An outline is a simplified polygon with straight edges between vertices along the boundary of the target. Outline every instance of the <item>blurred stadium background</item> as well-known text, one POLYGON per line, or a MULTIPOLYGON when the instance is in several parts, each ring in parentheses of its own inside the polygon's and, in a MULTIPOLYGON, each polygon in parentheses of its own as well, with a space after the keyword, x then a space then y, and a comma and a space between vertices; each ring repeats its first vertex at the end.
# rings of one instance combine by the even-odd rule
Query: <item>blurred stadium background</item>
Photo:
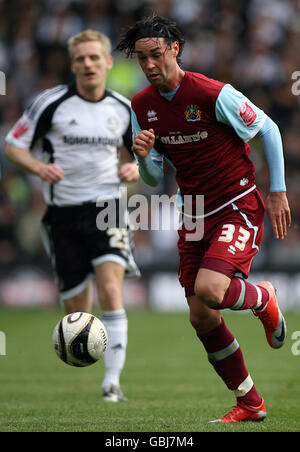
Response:
MULTIPOLYGON (((153 11, 175 19, 185 33, 186 45, 183 57, 183 69, 201 72, 208 76, 233 84, 269 115, 278 125, 281 131, 285 152, 287 186, 293 222, 286 239, 282 243, 274 240, 267 218, 263 246, 254 263, 251 279, 255 281, 269 277, 277 286, 282 307, 287 310, 300 309, 300 96, 293 88, 292 74, 300 69, 300 2, 296 0, 103 0, 0 0, 0 70, 6 74, 6 95, 0 96, 0 162, 1 166, 0 205, 0 306, 52 306, 58 302, 51 269, 40 239, 39 222, 45 208, 42 197, 40 180, 17 170, 4 157, 4 137, 34 96, 42 90, 72 80, 66 50, 66 39, 86 28, 91 28, 105 32, 115 45, 123 28, 134 23, 139 18, 153 11)), ((135 255, 143 276, 139 281, 126 281, 124 293, 127 308, 151 307, 162 310, 186 310, 183 292, 177 281, 177 231, 136 231, 135 236, 135 255)), ((146 81, 134 60, 125 60, 123 56, 114 52, 115 65, 109 76, 108 86, 129 97, 145 86, 146 81)), ((269 177, 260 141, 252 140, 252 155, 257 170, 257 184, 265 198, 268 191, 269 177)), ((169 169, 163 184, 153 190, 141 182, 129 187, 129 194, 137 192, 147 195, 167 193, 171 195, 176 191, 173 173, 169 169)))

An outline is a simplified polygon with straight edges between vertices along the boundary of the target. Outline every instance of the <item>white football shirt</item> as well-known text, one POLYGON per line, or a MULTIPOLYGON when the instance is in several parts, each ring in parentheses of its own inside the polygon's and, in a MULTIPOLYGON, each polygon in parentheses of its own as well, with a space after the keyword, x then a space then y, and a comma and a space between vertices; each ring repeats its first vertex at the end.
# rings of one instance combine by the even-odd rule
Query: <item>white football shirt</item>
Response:
POLYGON ((47 163, 55 163, 63 169, 64 177, 58 184, 50 184, 43 181, 43 192, 47 204, 60 206, 69 205, 76 205, 87 202, 119 197, 119 191, 121 183, 118 174, 118 165, 119 161, 118 148, 123 145, 130 150, 132 137, 130 119, 130 101, 115 91, 106 90, 102 99, 95 102, 84 99, 77 93, 75 85, 60 85, 54 88, 43 91, 25 111, 22 116, 6 136, 6 141, 20 148, 29 149, 37 158, 47 163))

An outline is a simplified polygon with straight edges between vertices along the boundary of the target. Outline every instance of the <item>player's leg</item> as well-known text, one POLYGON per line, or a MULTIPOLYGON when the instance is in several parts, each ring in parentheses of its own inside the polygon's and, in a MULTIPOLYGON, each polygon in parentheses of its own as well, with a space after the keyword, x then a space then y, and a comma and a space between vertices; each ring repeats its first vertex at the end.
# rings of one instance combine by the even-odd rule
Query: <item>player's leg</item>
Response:
POLYGON ((99 300, 100 306, 103 312, 108 311, 117 311, 123 308, 123 283, 125 270, 124 266, 116 262, 110 261, 104 261, 95 267, 94 269, 96 277, 96 283, 98 291, 99 296, 99 300))
POLYGON ((210 308, 203 303, 199 299, 196 295, 192 295, 187 297, 187 301, 189 306, 189 319, 191 324, 195 330, 198 335, 202 334, 206 334, 212 331, 220 325, 221 321, 221 312, 210 308))
POLYGON ((265 281, 255 285, 242 278, 236 277, 234 273, 238 270, 246 276, 249 272, 253 259, 261 244, 263 233, 263 206, 258 193, 251 193, 226 209, 213 236, 210 241, 210 246, 206 252, 196 279, 195 288, 196 293, 204 303, 215 309, 226 309, 239 310, 252 309, 254 313, 263 323, 268 343, 273 348, 279 348, 286 342, 286 330, 285 321, 277 302, 275 291, 271 283, 265 281), (231 280, 228 286, 216 286, 215 270, 224 273, 223 269, 231 265, 233 269, 230 276, 231 280))
MULTIPOLYGON (((260 319, 263 324, 269 345, 273 348, 279 348, 283 346, 286 338, 286 327, 284 318, 277 303, 275 290, 270 282, 264 281, 256 285, 253 284, 240 277, 233 277, 228 286, 221 284, 218 286, 214 271, 206 268, 201 268, 198 273, 195 285, 195 291, 204 304, 214 309, 222 309, 241 310, 252 309, 253 313, 260 319)), ((217 267, 218 259, 209 259, 209 266, 213 269, 213 261, 217 267)))
POLYGON ((69 208, 52 206, 48 210, 42 222, 41 231, 44 246, 49 257, 56 276, 56 280, 58 287, 60 302, 65 304, 66 313, 79 312, 90 312, 92 308, 92 299, 93 297, 91 281, 93 270, 84 245, 77 235, 77 226, 80 221, 81 216, 79 207, 69 208))
POLYGON ((91 282, 89 282, 86 288, 81 291, 81 292, 74 296, 69 298, 66 298, 63 300, 66 312, 69 314, 75 312, 86 312, 90 313, 92 309, 93 303, 93 286, 91 282))
POLYGON ((98 291, 99 302, 102 312, 102 321, 106 328, 109 340, 107 348, 104 355, 105 371, 104 379, 102 383, 103 397, 104 401, 116 402, 126 400, 120 389, 120 376, 125 364, 128 332, 128 324, 126 312, 123 305, 123 283, 125 268, 124 266, 112 261, 105 261, 95 267, 96 282, 98 291))
MULTIPOLYGON (((228 389, 232 391, 239 404, 247 403, 249 407, 261 407, 263 400, 257 392, 250 375, 246 367, 241 349, 236 339, 227 327, 224 320, 221 317, 221 311, 211 308, 202 302, 201 298, 195 295, 195 290, 192 281, 196 279, 197 271, 197 264, 196 257, 193 250, 197 249, 197 244, 193 247, 189 246, 188 252, 184 252, 179 248, 181 252, 180 272, 180 281, 184 288, 190 311, 190 321, 205 349, 209 360, 217 374, 221 377, 228 389), (194 268, 189 264, 192 260, 194 268)), ((215 295, 225 293, 233 275, 226 268, 223 274, 216 272, 215 279, 213 285, 215 295)), ((244 410, 243 413, 249 416, 248 412, 244 410)), ((201 245, 198 250, 201 256, 201 245)))
POLYGON ((232 391, 237 401, 236 407, 222 419, 216 420, 220 422, 237 422, 245 420, 263 420, 266 416, 266 410, 263 399, 259 396, 254 385, 251 377, 246 367, 241 349, 236 339, 227 327, 223 318, 221 318, 220 311, 213 310, 202 304, 197 296, 192 296, 187 298, 190 309, 190 316, 191 322, 196 331, 198 337, 206 350, 209 360, 217 374, 221 377, 229 390, 232 391))
MULTIPOLYGON (((190 320, 198 336, 207 352, 209 361, 227 386, 234 393, 238 403, 246 403, 252 406, 260 406, 262 399, 257 392, 245 364, 243 355, 240 347, 235 337, 227 327, 224 320, 221 316, 220 310, 216 310, 209 307, 196 293, 187 298, 190 309, 190 320)), ((210 271, 208 283, 209 287, 213 287, 213 293, 215 298, 220 297, 225 293, 231 281, 229 276, 216 272, 210 271)), ((208 300, 208 294, 204 299, 208 300)))
POLYGON ((86 247, 95 276, 99 303, 102 313, 102 321, 106 328, 108 336, 108 344, 104 356, 105 373, 102 383, 102 393, 104 401, 113 402, 117 402, 126 400, 120 388, 120 376, 125 363, 126 355, 128 327, 127 315, 123 305, 123 284, 125 269, 127 265, 126 253, 129 249, 127 233, 126 229, 118 228, 116 224, 109 228, 99 229, 95 221, 99 210, 93 205, 87 207, 87 216, 83 231, 86 247))
POLYGON ((119 227, 118 217, 119 213, 117 200, 113 207, 117 209, 112 216, 115 219, 109 228, 105 223, 102 230, 100 223, 95 221, 100 209, 95 205, 86 207, 88 215, 83 228, 83 233, 88 254, 95 273, 99 302, 102 312, 102 320, 107 330, 108 336, 108 345, 104 355, 105 369, 104 379, 102 385, 104 396, 104 400, 115 402, 125 400, 120 388, 120 375, 125 363, 127 343, 127 338, 128 324, 126 312, 123 305, 123 283, 125 271, 134 273, 137 269, 132 256, 131 249, 131 244, 127 228, 123 227, 119 227))
POLYGON ((242 411, 242 417, 264 417, 266 412, 262 408, 263 400, 258 394, 246 367, 241 349, 236 339, 227 327, 220 314, 220 310, 213 309, 209 306, 220 304, 230 285, 236 271, 235 267, 219 259, 217 265, 208 271, 199 270, 205 260, 203 258, 211 243, 209 220, 206 224, 206 233, 203 240, 194 244, 179 240, 180 263, 179 275, 181 283, 185 289, 186 295, 190 308, 190 318, 199 338, 207 352, 209 361, 227 386, 234 393, 240 408, 243 403, 256 412, 251 414, 245 409, 240 409, 239 413, 242 411))
MULTIPOLYGON (((225 265, 228 266, 231 264, 223 264, 223 262, 217 259, 209 259, 209 267, 211 268, 200 268, 195 283, 195 292, 204 304, 214 309, 223 309, 228 308, 234 310, 257 309, 265 307, 269 299, 269 295, 266 289, 253 284, 241 278, 237 277, 230 278, 212 269, 215 268, 221 268, 225 265)), ((203 266, 208 260, 204 259, 203 266)), ((234 272, 236 268, 232 266, 234 272)))
POLYGON ((260 247, 263 235, 263 227, 264 209, 262 201, 258 193, 251 193, 230 205, 217 216, 215 229, 212 222, 212 233, 209 246, 205 253, 195 281, 195 291, 204 303, 215 309, 223 309, 228 308, 236 310, 253 309, 263 309, 267 304, 269 297, 268 291, 263 287, 256 286, 241 278, 236 277, 237 272, 248 276, 253 259, 260 247), (229 278, 218 276, 218 272, 229 276, 229 278))
MULTIPOLYGON (((214 235, 210 240, 210 244, 203 259, 195 280, 194 288, 195 294, 199 301, 208 307, 218 310, 226 308, 237 309, 250 309, 265 308, 269 301, 269 293, 263 285, 257 286, 235 277, 235 273, 238 269, 247 275, 251 262, 258 247, 255 243, 255 239, 261 239, 262 233, 258 237, 259 227, 254 228, 249 220, 245 221, 245 214, 241 214, 237 209, 220 223, 214 235)), ((222 419, 217 421, 224 422, 237 422, 245 420, 263 420, 266 416, 266 410, 263 399, 259 395, 247 370, 241 349, 237 341, 222 320, 221 325, 207 334, 197 334, 206 349, 210 362, 226 384, 235 394, 237 401, 236 407, 222 419)))

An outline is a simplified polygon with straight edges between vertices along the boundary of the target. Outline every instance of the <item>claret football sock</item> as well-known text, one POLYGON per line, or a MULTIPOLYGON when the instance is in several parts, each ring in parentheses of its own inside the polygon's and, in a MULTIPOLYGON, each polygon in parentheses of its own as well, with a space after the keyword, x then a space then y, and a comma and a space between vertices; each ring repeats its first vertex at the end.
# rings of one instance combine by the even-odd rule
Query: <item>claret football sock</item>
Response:
POLYGON ((223 309, 228 308, 233 310, 237 310, 256 309, 263 310, 267 304, 269 297, 269 295, 266 289, 253 284, 241 278, 234 277, 231 281, 230 285, 225 293, 223 300, 218 309, 223 309))
POLYGON ((243 355, 240 347, 236 339, 227 327, 222 317, 219 327, 203 335, 197 334, 203 344, 207 352, 209 361, 227 386, 234 394, 238 401, 242 401, 253 406, 258 406, 261 402, 261 398, 258 394, 251 378, 245 365, 243 355))
POLYGON ((240 391, 238 396, 236 393, 237 401, 238 403, 241 402, 245 403, 246 405, 250 405, 254 407, 260 406, 262 399, 257 392, 257 391, 252 381, 252 385, 251 389, 247 391, 246 393, 247 389, 246 387, 245 394, 243 395, 242 396, 240 391))
POLYGON ((102 383, 102 387, 106 387, 110 385, 114 385, 118 387, 120 383, 119 381, 121 372, 125 363, 127 342, 128 326, 126 312, 123 308, 122 310, 112 311, 104 311, 102 317, 102 321, 106 328, 108 336, 108 344, 104 356, 105 372, 104 379, 102 383))

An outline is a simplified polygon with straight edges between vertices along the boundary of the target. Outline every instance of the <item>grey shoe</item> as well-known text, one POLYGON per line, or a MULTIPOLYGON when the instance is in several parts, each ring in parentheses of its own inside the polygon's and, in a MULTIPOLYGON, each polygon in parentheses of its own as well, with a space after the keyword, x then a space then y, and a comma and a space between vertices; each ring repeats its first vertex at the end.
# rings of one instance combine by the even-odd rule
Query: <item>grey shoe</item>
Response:
POLYGON ((118 402, 125 401, 127 400, 123 393, 122 392, 119 386, 111 385, 104 388, 103 387, 102 397, 104 401, 109 402, 118 402))

